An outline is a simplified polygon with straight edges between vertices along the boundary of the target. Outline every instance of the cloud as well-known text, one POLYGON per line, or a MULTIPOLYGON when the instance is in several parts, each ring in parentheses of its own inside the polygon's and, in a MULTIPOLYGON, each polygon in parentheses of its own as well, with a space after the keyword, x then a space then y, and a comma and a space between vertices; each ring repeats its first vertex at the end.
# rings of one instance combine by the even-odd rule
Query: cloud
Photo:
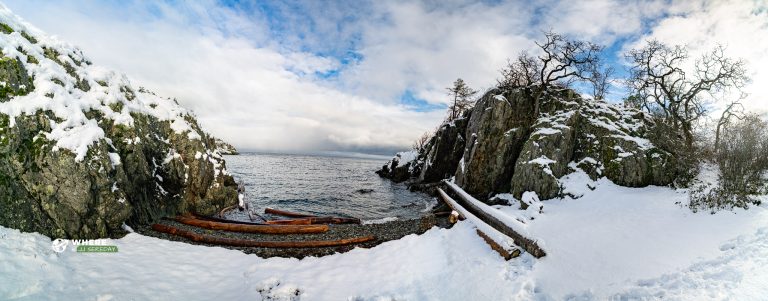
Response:
POLYGON ((645 40, 656 39, 670 45, 685 45, 693 57, 697 57, 702 54, 709 51, 719 44, 727 47, 726 54, 731 57, 744 59, 752 82, 744 90, 750 95, 745 101, 745 106, 748 110, 764 112, 768 110, 768 79, 768 38, 768 2, 754 1, 713 1, 697 3, 687 3, 676 8, 674 12, 649 29, 648 34, 642 36, 633 42, 627 44, 627 48, 640 46, 645 40))
POLYGON ((513 3, 494 5, 479 3, 461 5, 458 9, 453 6, 431 7, 424 3, 401 2, 382 2, 376 7, 380 17, 374 16, 375 21, 364 25, 360 38, 359 52, 365 59, 341 72, 340 80, 357 94, 396 102, 403 90, 410 90, 430 103, 447 103, 449 99, 445 95, 445 88, 460 76, 471 85, 480 88, 492 85, 506 59, 515 55, 518 51, 529 48, 534 45, 528 37, 529 10, 526 5, 513 3))
MULTIPOLYGON (((574 5, 571 1, 547 0, 536 2, 502 1, 363 1, 189 2, 13 1, 6 3, 13 11, 47 32, 80 46, 95 63, 124 72, 136 83, 165 96, 176 97, 182 105, 194 110, 205 129, 243 149, 277 151, 335 151, 386 152, 407 148, 418 135, 435 128, 444 116, 443 107, 448 101, 444 89, 460 76, 477 90, 492 86, 506 60, 523 50, 536 50, 533 42, 547 29, 610 45, 618 42, 617 51, 650 36, 670 41, 683 41, 699 48, 719 39, 735 54, 745 57, 755 69, 754 82, 768 80, 759 66, 767 66, 766 24, 766 10, 758 3, 635 1, 593 0, 574 5)), ((757 84, 750 88, 754 98, 768 99, 766 89, 757 84)))
POLYGON ((232 35, 218 27, 237 28, 245 26, 248 16, 238 16, 226 9, 193 5, 180 9, 163 5, 148 7, 140 4, 124 7, 95 6, 87 8, 77 7, 72 3, 60 3, 38 10, 38 3, 9 3, 15 12, 49 33, 58 33, 60 38, 78 44, 96 64, 102 64, 128 74, 134 83, 144 86, 161 94, 177 98, 181 104, 193 110, 208 130, 244 149, 268 151, 317 151, 336 150, 378 152, 407 148, 420 133, 435 127, 443 112, 414 112, 399 104, 386 104, 324 86, 300 75, 328 71, 338 64, 332 59, 305 52, 282 52, 261 37, 269 30, 258 23, 248 23, 247 35, 232 35), (147 16, 148 9, 157 9, 157 16, 147 16), (54 14, 59 15, 57 19, 47 18, 54 14))

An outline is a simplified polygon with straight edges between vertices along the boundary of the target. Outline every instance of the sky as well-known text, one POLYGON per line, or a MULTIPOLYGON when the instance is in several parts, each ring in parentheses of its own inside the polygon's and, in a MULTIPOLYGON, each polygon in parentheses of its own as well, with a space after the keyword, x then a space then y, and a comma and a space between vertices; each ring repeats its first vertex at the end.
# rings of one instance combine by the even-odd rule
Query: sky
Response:
MULTIPOLYGON (((605 45, 605 58, 619 70, 624 70, 623 52, 641 46, 647 39, 656 39, 671 45, 686 45, 694 56, 722 43, 728 56, 745 59, 752 82, 744 89, 750 95, 745 102, 748 110, 768 110, 768 1, 616 1, 612 0, 470 1, 459 0, 391 1, 72 1, 12 0, 3 2, 14 12, 43 31, 80 47, 93 62, 127 74, 134 84, 173 98, 194 112, 206 130, 245 151, 292 152, 318 152, 331 151, 385 154, 407 149, 424 132, 434 130, 444 117, 449 99, 445 90, 458 77, 480 92, 493 86, 505 61, 523 51, 535 51, 535 40, 541 40, 542 32, 550 29, 568 36, 605 45)), ((619 102, 625 92, 618 84, 607 98, 619 102)))

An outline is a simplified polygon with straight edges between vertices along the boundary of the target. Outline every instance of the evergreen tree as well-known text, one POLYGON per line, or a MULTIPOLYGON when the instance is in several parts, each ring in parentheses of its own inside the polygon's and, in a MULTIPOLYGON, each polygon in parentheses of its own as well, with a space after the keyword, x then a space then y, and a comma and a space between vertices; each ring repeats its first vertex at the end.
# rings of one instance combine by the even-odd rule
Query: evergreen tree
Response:
POLYGON ((463 79, 459 78, 454 82, 452 87, 446 88, 450 92, 448 93, 453 99, 453 104, 449 107, 450 111, 450 115, 448 117, 448 121, 453 120, 459 117, 464 112, 468 110, 473 107, 474 101, 472 98, 478 91, 472 89, 465 83, 463 79))

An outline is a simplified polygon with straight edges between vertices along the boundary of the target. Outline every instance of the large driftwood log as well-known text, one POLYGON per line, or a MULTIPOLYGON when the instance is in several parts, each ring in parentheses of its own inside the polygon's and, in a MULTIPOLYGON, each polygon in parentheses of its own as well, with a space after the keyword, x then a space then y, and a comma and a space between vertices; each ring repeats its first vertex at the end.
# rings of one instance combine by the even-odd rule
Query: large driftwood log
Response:
MULTIPOLYGON (((475 223, 483 223, 482 219, 477 221, 474 221, 476 229, 476 233, 495 251, 506 260, 519 256, 520 252, 518 249, 510 251, 505 248, 491 237, 478 228, 482 226, 493 231, 498 231, 491 228, 490 225, 479 225, 475 223)), ((441 188, 437 188, 436 190, 446 204, 457 213, 460 220, 464 220, 467 218, 463 213, 466 209, 456 207, 460 205, 454 200, 445 193, 441 188)), ((468 212, 468 216, 473 214, 468 212)), ((475 219, 480 219, 476 217, 472 217, 475 219)))
MULTIPOLYGON (((459 213, 459 220, 464 220, 467 218, 461 214, 461 211, 454 207, 451 203, 446 200, 449 198, 451 198, 441 189, 439 188, 437 189, 438 193, 444 201, 445 204, 448 205, 451 210, 459 213)), ((452 212, 447 213, 450 215, 452 212)))
POLYGON ((159 224, 152 225, 153 230, 160 232, 178 236, 197 242, 219 245, 223 245, 241 247, 285 248, 307 248, 330 247, 361 243, 372 241, 376 239, 374 236, 368 236, 344 239, 328 241, 262 241, 217 237, 209 235, 200 234, 190 231, 176 228, 171 226, 159 224))
POLYGON ((518 246, 522 247, 525 251, 537 258, 541 258, 547 254, 542 248, 541 249, 535 241, 520 234, 491 214, 485 211, 470 200, 469 200, 460 192, 455 190, 454 186, 450 185, 445 185, 453 190, 462 202, 461 203, 467 210, 492 227, 505 235, 506 235, 513 239, 514 243, 518 246))
POLYGON ((330 228, 326 225, 261 225, 241 224, 217 222, 189 217, 180 216, 172 219, 177 222, 206 229, 230 231, 235 232, 257 233, 272 234, 295 234, 318 233, 326 232, 330 228))

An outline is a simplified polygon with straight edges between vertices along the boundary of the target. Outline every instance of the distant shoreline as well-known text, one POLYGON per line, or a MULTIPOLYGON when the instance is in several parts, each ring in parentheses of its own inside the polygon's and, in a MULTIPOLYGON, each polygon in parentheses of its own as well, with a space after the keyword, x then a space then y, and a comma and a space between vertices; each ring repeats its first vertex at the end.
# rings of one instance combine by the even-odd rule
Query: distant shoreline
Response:
MULTIPOLYGON (((323 157, 348 158, 356 159, 383 160, 382 164, 387 161, 391 159, 392 155, 383 155, 369 154, 353 152, 339 152, 335 151, 321 152, 279 152, 257 151, 241 151, 238 155, 259 155, 282 156, 300 156, 323 157)), ((239 156, 237 155, 223 155, 226 156, 239 156)))

